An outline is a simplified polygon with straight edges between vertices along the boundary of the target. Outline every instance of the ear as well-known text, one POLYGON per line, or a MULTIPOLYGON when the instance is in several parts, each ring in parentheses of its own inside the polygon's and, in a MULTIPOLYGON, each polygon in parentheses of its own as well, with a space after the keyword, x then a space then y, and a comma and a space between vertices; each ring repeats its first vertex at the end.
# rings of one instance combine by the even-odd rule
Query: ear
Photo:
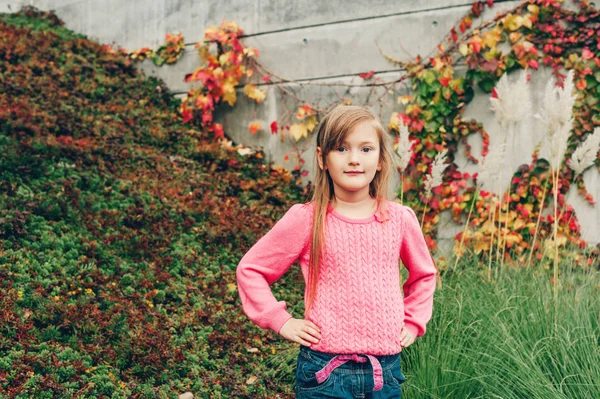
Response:
POLYGON ((377 165, 377 166, 376 170, 379 171, 381 171, 382 167, 382 165, 381 160, 377 165))
POLYGON ((319 167, 321 170, 325 170, 327 169, 326 165, 325 168, 323 164, 322 153, 321 149, 318 145, 316 148, 316 154, 318 162, 319 167))

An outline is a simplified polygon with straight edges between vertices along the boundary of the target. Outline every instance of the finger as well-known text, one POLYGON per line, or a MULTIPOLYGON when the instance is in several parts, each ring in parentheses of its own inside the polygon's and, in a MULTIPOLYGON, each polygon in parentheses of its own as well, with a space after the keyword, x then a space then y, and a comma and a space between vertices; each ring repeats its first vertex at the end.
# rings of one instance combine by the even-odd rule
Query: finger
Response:
POLYGON ((315 324, 309 321, 308 324, 311 327, 320 333, 321 332, 319 327, 315 324))
POLYGON ((296 337, 296 339, 294 341, 301 344, 301 345, 309 347, 311 346, 311 343, 299 337, 296 337))
POLYGON ((305 340, 310 341, 314 343, 318 343, 319 341, 319 339, 305 332, 302 332, 298 335, 301 337, 305 340))
POLYGON ((320 339, 321 337, 321 336, 320 332, 312 327, 308 326, 306 332, 307 332, 312 335, 320 339))

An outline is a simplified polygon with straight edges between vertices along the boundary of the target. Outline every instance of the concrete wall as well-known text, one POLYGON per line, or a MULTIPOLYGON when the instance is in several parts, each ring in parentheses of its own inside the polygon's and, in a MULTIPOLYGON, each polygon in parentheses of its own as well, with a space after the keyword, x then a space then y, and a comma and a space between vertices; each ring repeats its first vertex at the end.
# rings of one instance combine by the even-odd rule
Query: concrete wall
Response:
MULTIPOLYGON (((282 158, 295 152, 290 136, 283 141, 278 135, 271 135, 267 128, 274 119, 283 124, 290 122, 289 114, 294 112, 296 105, 281 90, 289 91, 322 109, 342 98, 348 98, 355 104, 371 103, 386 125, 393 110, 398 111, 396 97, 410 92, 408 85, 398 85, 391 93, 378 89, 321 86, 317 83, 362 83, 359 73, 373 70, 385 81, 397 79, 403 73, 380 54, 377 45, 387 54, 403 60, 430 55, 450 29, 468 12, 472 2, 461 0, 352 1, 348 2, 310 0, 294 1, 272 0, 127 0, 0 0, 0 12, 9 5, 30 4, 42 9, 53 9, 69 28, 104 43, 113 43, 131 50, 146 46, 155 47, 163 43, 166 33, 178 31, 184 34, 187 49, 182 59, 173 66, 156 67, 149 60, 142 63, 141 68, 146 74, 161 77, 176 96, 181 97, 194 85, 183 82, 183 77, 199 65, 199 59, 193 47, 208 26, 217 25, 224 19, 235 21, 246 33, 245 43, 260 50, 260 62, 280 76, 297 81, 282 88, 271 85, 260 86, 269 93, 264 104, 256 104, 244 96, 240 88, 234 110, 225 104, 216 117, 224 124, 227 135, 237 143, 264 149, 270 162, 292 168, 292 162, 284 162, 282 158), (251 121, 260 121, 265 130, 251 136, 247 127, 251 121)), ((515 171, 520 163, 529 162, 535 146, 543 137, 532 117, 518 127, 519 142, 508 149, 500 190, 507 188, 511 171, 515 171)), ((593 245, 600 241, 600 206, 591 207, 572 189, 567 198, 577 211, 584 239, 593 245)), ((490 135, 490 150, 494 152, 504 135, 489 108, 489 96, 478 91, 475 98, 466 108, 465 117, 481 120, 490 135)), ((442 214, 439 245, 443 253, 447 253, 452 246, 452 237, 463 228, 451 222, 448 211, 442 214)), ((550 72, 543 69, 532 75, 531 86, 535 112, 539 111, 540 97, 550 72)), ((306 181, 314 177, 314 143, 302 139, 298 144, 309 171, 306 181)), ((596 200, 600 201, 600 183, 597 169, 593 168, 584 174, 584 181, 596 200)), ((484 14, 483 19, 491 18, 498 12, 514 8, 521 1, 496 1, 496 5, 484 14)), ((456 161, 461 171, 477 172, 480 168, 466 159, 462 144, 456 161)), ((468 138, 475 156, 480 159, 481 141, 478 135, 468 138)), ((495 191, 496 182, 486 182, 483 189, 495 191)), ((389 192, 392 197, 399 183, 397 176, 389 192)))

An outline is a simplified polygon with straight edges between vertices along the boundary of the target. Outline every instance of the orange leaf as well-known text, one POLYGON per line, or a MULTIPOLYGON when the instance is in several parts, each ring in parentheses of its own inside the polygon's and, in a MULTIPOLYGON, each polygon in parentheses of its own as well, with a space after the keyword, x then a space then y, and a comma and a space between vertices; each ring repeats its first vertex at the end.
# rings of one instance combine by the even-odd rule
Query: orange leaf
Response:
POLYGON ((249 129, 252 134, 256 134, 257 131, 261 129, 261 125, 260 122, 254 121, 256 122, 252 122, 249 126, 249 129))

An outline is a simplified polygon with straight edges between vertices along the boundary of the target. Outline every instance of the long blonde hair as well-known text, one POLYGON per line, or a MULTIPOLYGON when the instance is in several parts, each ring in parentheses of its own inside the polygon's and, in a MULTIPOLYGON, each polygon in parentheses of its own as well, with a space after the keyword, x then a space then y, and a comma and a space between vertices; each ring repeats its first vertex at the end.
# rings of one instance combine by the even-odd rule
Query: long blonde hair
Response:
MULTIPOLYGON (((391 137, 384 128, 376 115, 368 109, 359 106, 341 105, 329 112, 321 121, 317 130, 316 139, 316 146, 321 148, 322 164, 326 166, 326 157, 328 153, 341 145, 355 126, 364 121, 370 121, 379 138, 381 171, 377 171, 370 184, 369 191, 370 196, 376 199, 378 208, 382 215, 387 215, 387 209, 386 202, 389 182, 394 168, 393 146, 391 137)), ((335 196, 333 181, 328 171, 319 168, 318 153, 315 157, 315 166, 316 174, 313 195, 311 201, 314 205, 314 214, 312 230, 312 246, 310 252, 308 288, 305 310, 305 319, 312 308, 316 295, 320 260, 325 250, 325 223, 328 206, 335 196)))

